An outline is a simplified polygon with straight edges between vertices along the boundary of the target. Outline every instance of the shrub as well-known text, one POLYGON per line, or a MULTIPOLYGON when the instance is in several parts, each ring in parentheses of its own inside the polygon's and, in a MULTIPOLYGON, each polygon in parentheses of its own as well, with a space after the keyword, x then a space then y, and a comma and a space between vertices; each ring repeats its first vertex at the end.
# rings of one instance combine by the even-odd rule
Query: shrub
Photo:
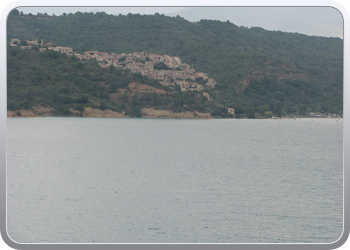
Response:
POLYGON ((88 97, 86 95, 82 95, 77 101, 79 103, 88 103, 89 101, 88 97))
POLYGON ((273 113, 269 111, 265 111, 264 114, 265 117, 268 118, 272 118, 273 117, 273 113))
POLYGON ((13 111, 14 111, 21 108, 20 107, 16 102, 15 102, 11 100, 8 100, 7 105, 7 109, 13 111))

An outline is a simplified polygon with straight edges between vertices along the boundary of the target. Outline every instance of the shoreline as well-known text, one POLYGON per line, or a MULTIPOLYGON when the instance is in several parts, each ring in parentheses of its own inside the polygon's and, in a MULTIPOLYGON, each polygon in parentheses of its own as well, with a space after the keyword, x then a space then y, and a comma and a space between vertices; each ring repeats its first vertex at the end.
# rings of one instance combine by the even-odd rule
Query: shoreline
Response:
MULTIPOLYGON (((97 108, 85 107, 84 111, 81 112, 70 108, 71 115, 54 115, 52 108, 47 108, 37 107, 32 110, 24 110, 24 109, 12 111, 7 110, 7 118, 25 118, 58 117, 81 117, 110 118, 131 118, 123 112, 117 112, 109 109, 103 110, 97 108)), ((141 112, 143 116, 133 118, 150 118, 173 119, 214 119, 209 113, 203 113, 195 111, 174 112, 170 110, 159 110, 152 108, 142 108, 141 112)))
MULTIPOLYGON (((340 116, 335 116, 322 114, 312 115, 292 115, 279 117, 275 117, 267 118, 255 115, 255 118, 239 117, 214 117, 209 113, 204 113, 196 111, 195 110, 191 111, 174 112, 170 110, 165 110, 145 107, 141 109, 141 117, 132 117, 135 118, 147 118, 170 119, 257 119, 255 120, 264 119, 280 120, 283 119, 307 119, 305 118, 314 119, 344 119, 340 116)), ((92 106, 84 107, 84 111, 79 111, 72 108, 69 109, 70 113, 69 115, 55 115, 53 108, 40 106, 36 106, 31 109, 21 109, 13 111, 7 109, 7 118, 27 118, 34 117, 38 118, 43 117, 84 117, 107 118, 130 118, 124 111, 120 112, 114 111, 110 109, 100 110, 102 109, 91 107, 92 106)))
POLYGON ((332 117, 306 116, 302 117, 300 116, 296 117, 286 116, 271 118, 249 118, 245 117, 240 118, 228 117, 212 117, 209 113, 189 112, 174 113, 168 110, 158 110, 160 114, 157 114, 157 110, 151 109, 149 113, 143 112, 144 116, 140 117, 130 117, 124 114, 116 112, 110 110, 104 111, 97 109, 98 111, 95 110, 87 114, 83 115, 72 114, 67 116, 55 115, 51 113, 39 114, 30 110, 25 110, 7 111, 7 118, 34 118, 57 117, 66 117, 89 118, 134 118, 141 119, 139 118, 150 119, 206 119, 238 119, 261 120, 285 120, 312 119, 343 119, 343 117, 332 117), (22 115, 17 115, 19 111, 22 115))

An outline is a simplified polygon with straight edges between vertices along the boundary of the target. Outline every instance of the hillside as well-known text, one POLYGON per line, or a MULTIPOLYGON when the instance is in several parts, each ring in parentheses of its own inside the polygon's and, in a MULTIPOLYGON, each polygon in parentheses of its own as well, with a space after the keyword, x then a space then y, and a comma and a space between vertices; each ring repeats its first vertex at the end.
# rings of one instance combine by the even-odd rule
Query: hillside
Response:
MULTIPOLYGON (((7 87, 8 105, 8 111, 24 110, 33 110, 38 115, 64 115, 87 116, 105 116, 95 109, 110 110, 107 116, 116 117, 142 117, 142 108, 150 108, 170 111, 174 113, 189 112, 209 113, 208 108, 212 104, 204 102, 208 100, 201 93, 185 92, 162 85, 156 80, 151 79, 138 73, 132 73, 128 70, 116 69, 113 65, 103 69, 94 59, 85 63, 80 62, 76 57, 70 57, 65 54, 49 50, 40 53, 37 49, 28 49, 24 50, 17 47, 8 47, 8 77, 7 87)), ((211 111, 215 113, 215 106, 211 111)))
POLYGON ((8 39, 16 38, 25 40, 40 39, 64 46, 72 47, 77 51, 94 50, 117 53, 132 53, 138 51, 176 56, 196 70, 206 73, 218 83, 214 89, 209 90, 209 94, 213 97, 216 107, 234 107, 237 114, 245 114, 269 110, 279 115, 286 113, 304 113, 309 111, 330 112, 342 112, 343 84, 343 40, 335 38, 311 37, 299 34, 267 31, 260 28, 253 28, 249 29, 226 22, 204 20, 194 23, 189 22, 180 17, 169 17, 157 14, 153 15, 137 15, 115 16, 102 13, 79 13, 64 15, 52 18, 37 18, 33 16, 22 16, 14 12, 9 15, 8 22, 8 39))

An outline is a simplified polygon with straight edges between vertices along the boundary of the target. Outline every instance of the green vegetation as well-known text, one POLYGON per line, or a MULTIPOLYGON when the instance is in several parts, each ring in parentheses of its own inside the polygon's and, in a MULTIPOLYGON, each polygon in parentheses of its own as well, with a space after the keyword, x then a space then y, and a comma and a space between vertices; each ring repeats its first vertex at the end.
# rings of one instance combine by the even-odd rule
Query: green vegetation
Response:
MULTIPOLYGON (((16 38, 23 40, 43 39, 61 46, 69 46, 78 51, 94 50, 118 53, 131 53, 137 51, 178 56, 197 71, 206 73, 218 82, 214 89, 206 89, 214 101, 204 101, 200 93, 182 93, 177 90, 170 92, 166 95, 158 95, 156 100, 146 94, 133 96, 128 95, 129 100, 115 102, 106 97, 133 81, 163 88, 157 82, 144 78, 140 75, 109 69, 98 68, 97 64, 93 62, 82 63, 59 54, 48 51, 39 55, 32 51, 20 51, 12 48, 8 50, 8 80, 8 108, 14 110, 18 108, 30 107, 35 101, 46 102, 61 114, 69 112, 64 107, 74 106, 76 101, 84 94, 88 97, 88 102, 79 102, 81 106, 92 105, 102 108, 108 107, 114 110, 123 110, 134 116, 139 116, 141 107, 148 106, 176 110, 194 109, 203 111, 209 110, 214 117, 228 117, 226 106, 234 108, 238 117, 242 116, 253 117, 254 112, 264 115, 267 110, 278 116, 289 114, 304 114, 310 111, 320 112, 341 113, 343 109, 343 41, 338 38, 327 38, 275 31, 268 31, 255 27, 251 28, 239 27, 229 22, 206 20, 192 23, 180 17, 168 17, 160 14, 150 15, 133 14, 114 16, 103 13, 81 13, 69 14, 44 19, 45 14, 23 16, 15 11, 8 16, 7 31, 7 39, 16 38), (70 90, 66 94, 60 88, 66 87, 70 90), (106 87, 97 82, 105 82, 106 87), (114 71, 119 73, 108 73, 114 71)), ((196 79, 198 83, 205 84, 204 79, 196 79)))
POLYGON ((161 85, 156 81, 143 76, 138 73, 132 74, 128 71, 117 69, 112 66, 105 68, 100 67, 95 60, 88 61, 84 64, 74 57, 68 57, 67 55, 49 50, 41 52, 32 49, 28 50, 23 50, 17 47, 8 47, 7 58, 8 56, 7 70, 8 74, 7 93, 8 100, 7 105, 8 110, 30 109, 34 106, 48 106, 53 107, 55 115, 71 115, 70 108, 83 112, 84 108, 89 106, 103 110, 108 109, 120 112, 124 111, 128 115, 132 117, 141 117, 141 107, 153 107, 159 109, 173 110, 174 112, 189 111, 196 110, 200 112, 207 112, 207 108, 201 93, 184 93, 179 90, 172 90, 168 87, 161 85), (127 89, 131 82, 136 82, 149 85, 168 92, 166 94, 146 93, 135 93, 127 89), (121 90, 126 90, 122 94, 121 90))
POLYGON ((270 118, 274 117, 273 116, 273 113, 269 111, 265 111, 264 113, 265 117, 270 118))
POLYGON ((155 70, 170 70, 170 68, 162 62, 155 64, 154 67, 155 70))

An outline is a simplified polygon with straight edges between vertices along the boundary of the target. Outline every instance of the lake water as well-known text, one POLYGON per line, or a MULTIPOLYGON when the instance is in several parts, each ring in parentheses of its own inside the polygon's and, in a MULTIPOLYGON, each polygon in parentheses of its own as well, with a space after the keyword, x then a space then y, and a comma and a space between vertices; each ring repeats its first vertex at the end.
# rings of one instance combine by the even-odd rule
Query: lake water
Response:
POLYGON ((7 227, 9 236, 15 241, 21 243, 92 243, 297 243, 332 243, 342 235, 343 227, 343 121, 334 119, 260 120, 233 119, 191 120, 170 119, 72 118, 47 117, 43 118, 7 118, 7 227))

